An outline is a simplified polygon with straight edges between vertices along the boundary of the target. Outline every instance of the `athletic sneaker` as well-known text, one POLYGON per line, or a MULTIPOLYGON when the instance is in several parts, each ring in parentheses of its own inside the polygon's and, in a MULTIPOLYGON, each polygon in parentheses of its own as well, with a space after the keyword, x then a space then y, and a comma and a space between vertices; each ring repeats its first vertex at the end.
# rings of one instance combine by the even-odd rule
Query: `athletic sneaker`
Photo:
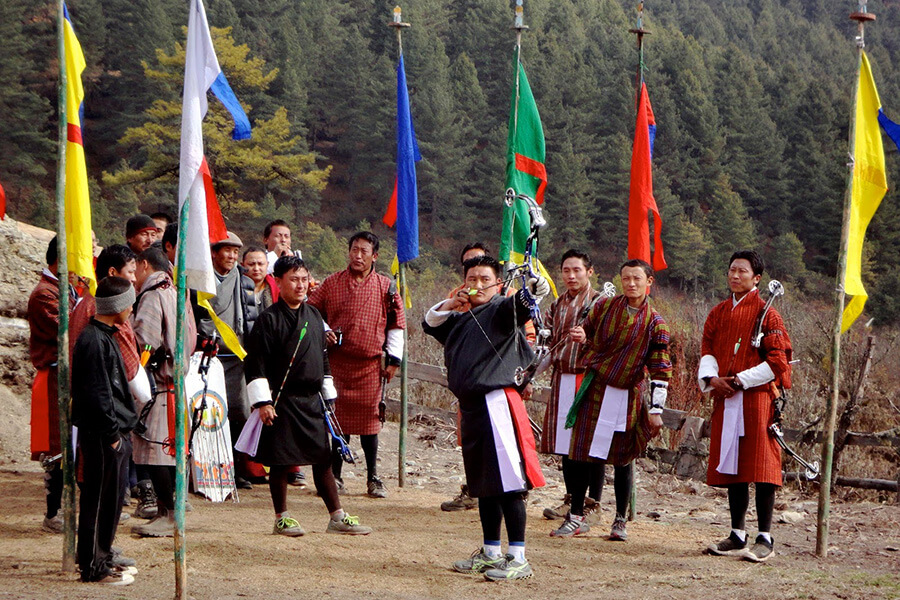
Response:
POLYGON ((112 547, 109 562, 114 566, 122 566, 127 567, 136 565, 136 561, 132 558, 125 556, 122 552, 122 550, 117 547, 112 547))
POLYGON ((751 562, 764 562, 774 555, 773 542, 768 540, 760 534, 756 539, 754 544, 750 551, 742 556, 743 559, 751 562))
POLYGON ((300 472, 292 473, 288 475, 288 484, 303 489, 307 487, 307 484, 305 475, 302 471, 300 472))
POLYGON ((543 518, 552 520, 559 519, 565 519, 570 512, 571 502, 571 494, 565 494, 561 504, 554 508, 547 508, 543 510, 543 518))
POLYGON ((729 537, 707 547, 707 553, 714 555, 725 556, 736 556, 745 554, 747 551, 746 547, 747 545, 746 539, 742 541, 732 530, 729 537))
POLYGON ((614 541, 627 541, 626 522, 625 518, 617 514, 612 525, 609 540, 614 541))
POLYGON ((41 529, 47 532, 52 533, 62 533, 64 530, 64 523, 62 518, 58 515, 54 516, 55 517, 49 518, 45 517, 42 522, 41 529))
POLYGON ((508 555, 500 566, 485 571, 484 576, 487 581, 505 581, 532 578, 533 572, 527 560, 523 562, 516 561, 512 555, 508 555))
POLYGON ((119 523, 120 525, 125 522, 127 521, 131 518, 130 514, 124 511, 123 510, 120 514, 120 518, 119 523))
POLYGON ((113 572, 100 579, 90 583, 96 583, 104 585, 117 586, 124 586, 132 584, 134 582, 134 578, 131 574, 124 573, 113 572))
POLYGON ((367 526, 360 525, 358 516, 347 515, 345 511, 343 518, 338 521, 330 518, 326 531, 327 533, 331 533, 353 535, 369 535, 373 530, 367 526))
POLYGON ((374 498, 386 498, 387 494, 385 487, 381 479, 374 475, 367 483, 367 495, 374 498))
POLYGON ((237 476, 235 479, 235 485, 237 489, 244 490, 252 490, 253 486, 251 482, 247 479, 243 477, 237 476))
POLYGON ((138 574, 138 569, 134 566, 112 566, 110 570, 114 573, 124 573, 133 576, 138 574))
POLYGON ((453 563, 452 569, 458 572, 474 574, 487 572, 487 570, 500 567, 506 560, 503 556, 492 557, 485 553, 482 547, 473 552, 470 558, 453 563))
POLYGON ((568 514, 564 523, 558 529, 551 531, 550 536, 555 537, 561 537, 566 538, 587 533, 591 529, 584 516, 574 515, 568 514))
POLYGON ((297 537, 302 536, 306 533, 302 528, 297 520, 296 520, 286 515, 280 518, 276 518, 273 531, 273 534, 283 535, 290 537, 297 537))
POLYGON ((462 484, 460 493, 451 500, 443 502, 441 505, 441 510, 449 512, 473 509, 478 507, 478 500, 469 495, 468 485, 462 484))

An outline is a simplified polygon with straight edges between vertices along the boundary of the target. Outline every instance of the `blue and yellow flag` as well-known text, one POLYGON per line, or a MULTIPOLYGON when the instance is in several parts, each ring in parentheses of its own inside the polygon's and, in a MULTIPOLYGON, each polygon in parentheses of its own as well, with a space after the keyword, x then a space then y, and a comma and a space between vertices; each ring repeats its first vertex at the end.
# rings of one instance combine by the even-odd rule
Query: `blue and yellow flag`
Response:
POLYGON ((91 213, 82 131, 84 92, 81 77, 86 65, 84 54, 75 34, 70 15, 64 3, 64 40, 66 80, 66 105, 67 127, 65 203, 65 218, 68 270, 89 281, 92 294, 96 289, 96 279, 94 270, 91 213))
POLYGON ((867 227, 887 190, 885 162, 879 119, 881 104, 872 74, 870 64, 866 54, 862 51, 857 91, 856 114, 856 127, 853 147, 854 165, 852 181, 848 248, 846 268, 844 275, 844 287, 846 294, 852 296, 843 313, 841 331, 846 331, 863 311, 867 296, 861 277, 862 249, 867 227))

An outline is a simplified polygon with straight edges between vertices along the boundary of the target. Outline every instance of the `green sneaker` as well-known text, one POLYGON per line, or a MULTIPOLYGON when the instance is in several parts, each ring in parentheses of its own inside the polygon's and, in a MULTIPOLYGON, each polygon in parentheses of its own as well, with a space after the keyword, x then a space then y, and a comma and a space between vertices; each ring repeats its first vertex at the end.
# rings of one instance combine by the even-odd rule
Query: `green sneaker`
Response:
POLYGON ((371 528, 359 524, 359 517, 349 515, 345 512, 343 518, 338 521, 330 518, 326 531, 327 533, 331 533, 353 535, 367 535, 373 532, 371 528))
POLYGON ((521 562, 514 560, 513 555, 507 555, 503 562, 500 566, 488 570, 484 572, 485 579, 489 581, 503 581, 523 579, 527 579, 533 577, 533 571, 528 561, 521 562))
POLYGON ((505 561, 504 556, 492 557, 485 553, 483 548, 479 548, 466 560, 457 561, 452 565, 452 569, 461 573, 478 574, 501 566, 505 561))
POLYGON ((297 537, 302 536, 306 533, 302 528, 297 520, 288 516, 284 516, 280 518, 276 518, 273 533, 290 537, 297 537))

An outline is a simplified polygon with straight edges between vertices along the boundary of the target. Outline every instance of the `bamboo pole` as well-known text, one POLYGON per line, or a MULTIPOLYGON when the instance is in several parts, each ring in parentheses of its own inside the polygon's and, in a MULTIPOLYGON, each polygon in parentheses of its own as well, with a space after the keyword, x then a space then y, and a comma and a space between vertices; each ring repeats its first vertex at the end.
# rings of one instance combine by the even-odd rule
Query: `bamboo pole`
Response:
POLYGON ((185 340, 187 333, 185 308, 187 299, 185 264, 185 246, 190 198, 184 200, 180 213, 176 258, 177 301, 176 320, 176 334, 174 388, 176 407, 176 430, 175 434, 176 454, 175 522, 174 545, 175 575, 175 600, 187 600, 185 520, 186 482, 186 452, 185 441, 186 437, 184 372, 182 367, 185 363, 185 340))
POLYGON ((836 301, 832 351, 832 394, 827 398, 825 412, 826 426, 822 449, 822 471, 818 502, 816 556, 827 557, 828 545, 835 425, 840 392, 840 368, 841 330, 845 299, 844 284, 848 250, 850 213, 853 188, 853 178, 855 157, 856 111, 859 89, 859 75, 864 47, 864 33, 865 21, 875 20, 875 15, 867 12, 865 1, 860 0, 857 12, 850 14, 850 19, 858 22, 857 47, 857 80, 854 88, 849 131, 849 146, 851 159, 848 165, 847 183, 843 203, 842 230, 841 234, 836 282, 836 301))
POLYGON ((67 80, 64 35, 64 0, 58 0, 57 36, 59 68, 58 107, 59 128, 58 145, 58 161, 56 185, 57 215, 57 240, 59 297, 58 310, 59 317, 57 342, 58 346, 57 371, 59 426, 61 450, 61 466, 63 474, 63 505, 64 537, 62 567, 64 571, 75 571, 75 484, 71 434, 71 404, 70 400, 68 338, 69 314, 69 291, 66 228, 66 212, 65 201, 66 179, 67 116, 66 97, 67 80))
MULTIPOLYGON (((400 371, 401 385, 400 422, 398 457, 398 486, 402 488, 406 482, 406 450, 408 427, 408 330, 404 327, 403 332, 404 345, 400 371)), ((402 44, 402 29, 412 26, 402 21, 402 13, 400 5, 393 8, 393 20, 387 25, 395 30, 398 48, 398 57, 402 57, 403 53, 402 44)), ((404 263, 399 262, 399 288, 402 302, 406 294, 406 272, 404 263)))

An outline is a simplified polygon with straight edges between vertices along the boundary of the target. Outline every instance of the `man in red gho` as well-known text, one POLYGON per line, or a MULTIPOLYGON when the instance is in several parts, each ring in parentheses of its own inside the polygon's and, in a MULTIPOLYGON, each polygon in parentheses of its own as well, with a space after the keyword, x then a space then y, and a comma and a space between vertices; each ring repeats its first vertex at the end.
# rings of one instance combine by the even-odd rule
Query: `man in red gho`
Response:
POLYGON ((732 530, 727 538, 708 547, 707 552, 717 555, 735 555, 754 562, 763 562, 774 554, 771 528, 776 488, 782 485, 781 450, 768 428, 773 419, 777 386, 790 387, 791 343, 780 314, 770 307, 762 324, 763 337, 759 348, 752 347, 751 338, 764 304, 756 287, 764 271, 764 261, 755 251, 740 251, 732 255, 728 272, 728 282, 732 295, 711 310, 704 327, 698 381, 702 391, 711 393, 714 403, 711 421, 711 438, 708 471, 708 485, 727 488, 732 530), (758 535, 752 548, 748 550, 745 518, 749 503, 749 485, 755 482, 758 535))
MULTIPOLYGON (((335 413, 346 436, 359 435, 366 462, 368 496, 384 498, 387 492, 376 470, 378 437, 381 427, 379 413, 382 385, 392 378, 400 364, 403 353, 403 330, 406 326, 402 302, 391 279, 374 271, 379 248, 379 238, 370 232, 357 232, 349 240, 349 264, 347 269, 331 275, 310 293, 309 304, 317 309, 331 329, 330 337, 329 361, 338 395, 335 405, 335 413), (386 365, 382 365, 382 354, 386 354, 386 365)), ((335 448, 332 466, 340 488, 342 460, 339 450, 335 448)))
MULTIPOLYGON (((568 411, 586 370, 583 363, 586 346, 572 339, 573 329, 582 324, 590 309, 600 297, 600 293, 591 286, 591 278, 594 274, 591 259, 587 254, 575 249, 570 249, 562 255, 560 267, 566 291, 554 301, 546 312, 544 325, 552 331, 547 345, 554 350, 543 362, 538 372, 552 367, 551 391, 544 417, 540 448, 540 453, 562 455, 562 468, 564 481, 570 480, 571 463, 568 457, 571 434, 564 426, 568 411)), ((595 463, 591 468, 588 492, 584 509, 585 517, 599 512, 599 501, 604 471, 603 465, 595 463)), ((543 510, 544 517, 550 519, 565 519, 570 510, 571 492, 568 488, 560 506, 543 510)))
POLYGON ((632 259, 624 263, 620 270, 623 294, 612 298, 604 298, 595 303, 583 325, 572 328, 572 340, 586 345, 583 363, 587 370, 568 415, 566 426, 573 425, 569 453, 569 470, 566 474, 566 485, 571 494, 571 508, 565 522, 550 534, 555 537, 570 537, 590 530, 584 516, 585 497, 591 478, 592 463, 613 463, 616 512, 609 539, 623 542, 627 538, 625 517, 633 481, 633 459, 640 455, 662 426, 661 414, 665 405, 672 368, 668 350, 670 336, 667 324, 649 302, 648 294, 654 278, 651 266, 642 260, 632 259), (643 402, 644 378, 648 370, 650 375, 650 409, 643 402))

